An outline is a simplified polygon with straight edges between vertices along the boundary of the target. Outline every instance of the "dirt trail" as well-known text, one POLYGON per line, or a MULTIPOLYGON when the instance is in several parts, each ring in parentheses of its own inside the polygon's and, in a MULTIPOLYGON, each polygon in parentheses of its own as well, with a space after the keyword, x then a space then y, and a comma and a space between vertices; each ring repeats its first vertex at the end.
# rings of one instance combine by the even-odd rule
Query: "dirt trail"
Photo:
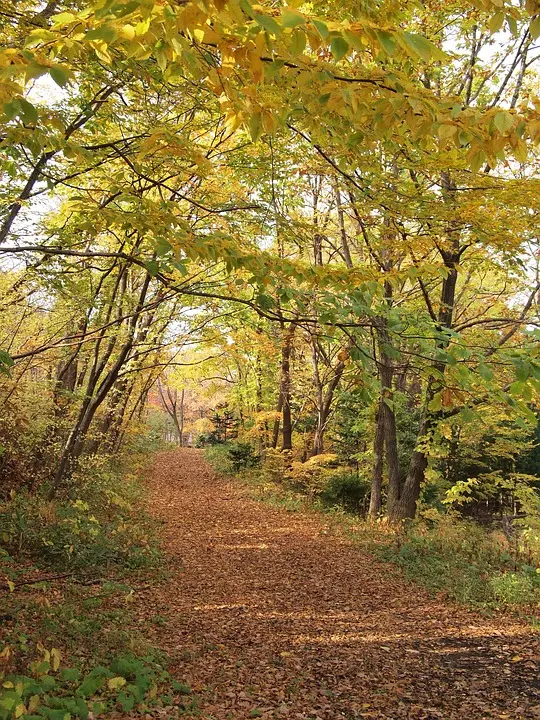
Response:
POLYGON ((346 540, 325 533, 325 518, 293 514, 252 501, 241 487, 214 475, 197 450, 185 449, 158 455, 150 481, 152 513, 163 522, 166 550, 178 561, 170 582, 142 598, 141 613, 153 619, 154 641, 169 653, 177 678, 188 681, 198 695, 202 718, 221 720, 256 717, 317 719, 396 718, 439 720, 494 718, 514 720, 540 718, 539 643, 526 626, 507 618, 485 619, 456 606, 431 599, 424 591, 393 576, 386 565, 376 563, 346 540))

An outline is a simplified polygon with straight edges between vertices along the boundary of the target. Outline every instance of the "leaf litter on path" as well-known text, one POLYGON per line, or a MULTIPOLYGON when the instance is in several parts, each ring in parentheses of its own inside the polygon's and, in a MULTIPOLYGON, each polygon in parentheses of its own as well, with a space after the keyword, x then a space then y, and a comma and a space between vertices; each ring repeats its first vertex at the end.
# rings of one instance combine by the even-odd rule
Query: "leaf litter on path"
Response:
POLYGON ((142 620, 158 615, 162 621, 152 625, 152 641, 169 655, 172 673, 189 683, 198 697, 198 715, 209 720, 233 720, 245 718, 320 720, 370 718, 429 720, 475 720, 494 718, 505 720, 540 720, 539 641, 527 624, 504 616, 485 618, 456 605, 431 598, 426 591, 396 576, 348 540, 325 533, 325 518, 272 508, 252 500, 238 483, 215 475, 197 449, 180 449, 159 454, 149 475, 150 510, 163 524, 164 547, 171 560, 171 577, 163 586, 141 592, 137 606, 142 620))

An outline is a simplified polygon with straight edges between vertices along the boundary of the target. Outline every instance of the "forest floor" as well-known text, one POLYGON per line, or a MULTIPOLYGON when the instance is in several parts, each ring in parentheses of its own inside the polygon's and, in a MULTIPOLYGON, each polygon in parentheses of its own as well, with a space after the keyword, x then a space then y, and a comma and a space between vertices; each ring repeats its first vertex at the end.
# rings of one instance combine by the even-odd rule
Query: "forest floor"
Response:
POLYGON ((529 625, 507 615, 483 616, 437 598, 402 579, 390 566, 378 562, 344 536, 329 533, 323 515, 289 512, 253 501, 242 484, 215 476, 198 450, 184 449, 159 454, 149 475, 151 513, 164 524, 164 548, 171 559, 171 578, 160 587, 143 591, 135 609, 142 623, 151 619, 152 641, 169 655, 172 673, 192 685, 200 717, 218 720, 251 718, 312 719, 357 718, 435 720, 496 718, 514 720, 540 718, 540 642, 529 625))

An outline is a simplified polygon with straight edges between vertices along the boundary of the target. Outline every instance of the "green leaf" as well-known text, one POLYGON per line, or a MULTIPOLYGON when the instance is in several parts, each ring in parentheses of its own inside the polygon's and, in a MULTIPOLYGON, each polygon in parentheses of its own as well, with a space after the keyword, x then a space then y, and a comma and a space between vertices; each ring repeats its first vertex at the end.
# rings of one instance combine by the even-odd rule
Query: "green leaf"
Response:
POLYGON ((517 36, 518 32, 518 27, 516 19, 511 15, 507 14, 509 15, 506 15, 506 20, 510 31, 514 37, 517 36))
POLYGON ((260 137, 261 129, 261 112, 254 112, 250 117, 248 121, 248 127, 250 135, 252 141, 256 141, 260 137))
POLYGON ((69 72, 64 68, 60 66, 55 66, 50 69, 49 73, 54 82, 61 87, 64 87, 69 81, 69 72))
POLYGON ((531 367, 528 361, 521 358, 514 362, 517 380, 524 383, 528 379, 531 374, 531 367))
POLYGON ((61 672, 61 679, 68 682, 72 682, 77 681, 80 677, 80 673, 78 669, 74 668, 64 668, 61 672))
POLYGON ((290 49, 293 56, 297 57, 303 53, 306 47, 306 35, 304 31, 298 28, 293 31, 291 36, 291 40, 290 49))
POLYGON ((275 303, 272 297, 266 294, 259 294, 255 299, 257 305, 263 309, 269 309, 275 306, 275 303))
POLYGON ((323 40, 327 38, 329 34, 329 31, 327 26, 324 22, 317 20, 313 19, 312 22, 319 34, 323 40))
POLYGON ((522 394, 524 385, 524 383, 520 381, 514 381, 509 387, 509 393, 514 396, 518 396, 522 394))
POLYGON ((476 414, 472 409, 468 407, 464 407, 460 412, 460 416, 462 420, 462 421, 466 423, 471 422, 476 419, 476 414))
POLYGON ((155 277, 159 271, 159 265, 156 261, 150 260, 145 263, 145 266, 149 273, 151 277, 155 277))
POLYGON ((504 12, 500 11, 492 16, 488 22, 488 27, 491 33, 494 33, 500 30, 503 25, 505 18, 504 12))
POLYGON ((6 351, 0 350, 0 373, 9 375, 11 369, 14 365, 14 361, 12 357, 6 351))
POLYGON ((482 363, 478 365, 478 372, 479 374, 484 380, 489 381, 494 377, 492 370, 486 365, 482 363))
POLYGON ((396 43, 393 37, 389 32, 385 31, 376 31, 377 38, 382 47, 388 55, 394 55, 397 49, 396 43))
POLYGON ((494 126, 502 133, 504 133, 512 127, 514 123, 514 118, 509 112, 505 111, 500 111, 495 114, 494 120, 494 126))
POLYGON ((68 24, 75 21, 78 18, 72 13, 66 12, 62 12, 52 17, 52 22, 54 26, 58 26, 68 24))
POLYGON ((332 54, 336 61, 338 61, 346 55, 349 50, 349 44, 340 36, 332 38, 330 45, 331 50, 332 54))
POLYGON ((51 690, 56 687, 56 681, 54 677, 46 675, 38 679, 42 689, 46 692, 51 690))
POLYGON ((105 678, 88 675, 81 684, 77 691, 77 694, 83 697, 90 697, 94 695, 105 683, 105 678))
POLYGON ((254 18, 258 25, 268 32, 272 34, 277 36, 281 34, 281 29, 277 22, 271 17, 267 15, 256 13, 254 18))
POLYGON ((433 50, 432 44, 424 37, 418 34, 405 31, 402 35, 407 47, 424 60, 428 61, 432 58, 433 50))
POLYGON ((306 21, 304 17, 300 14, 292 10, 288 9, 283 11, 281 19, 281 24, 283 28, 294 28, 299 25, 303 25, 306 21))
POLYGON ((243 12, 251 18, 254 19, 255 17, 255 13, 251 5, 248 0, 240 0, 239 5, 243 12))
POLYGON ((101 40, 107 44, 111 42, 115 39, 117 34, 114 28, 105 24, 104 26, 91 30, 85 34, 84 39, 90 41, 97 40, 101 40))
POLYGON ((537 39, 540 35, 540 15, 539 15, 533 19, 530 25, 529 31, 533 39, 537 39))
POLYGON ((117 701, 121 706, 124 712, 126 713, 130 712, 133 708, 135 704, 135 700, 134 695, 122 692, 118 696, 117 701))
POLYGON ((34 125, 37 124, 38 118, 38 113, 34 105, 29 102, 24 98, 19 98, 19 104, 21 108, 23 116, 23 119, 25 123, 34 125))
POLYGON ((479 151, 474 154, 470 161, 470 167, 472 172, 475 173, 479 171, 486 161, 486 156, 483 151, 479 151))

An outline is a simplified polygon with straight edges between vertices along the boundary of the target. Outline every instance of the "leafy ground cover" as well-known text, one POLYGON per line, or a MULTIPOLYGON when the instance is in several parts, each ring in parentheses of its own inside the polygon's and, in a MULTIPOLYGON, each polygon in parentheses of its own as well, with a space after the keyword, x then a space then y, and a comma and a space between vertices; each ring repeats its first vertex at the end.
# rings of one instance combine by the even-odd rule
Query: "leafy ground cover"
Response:
MULTIPOLYGON (((284 478, 281 465, 276 466, 271 456, 264 466, 249 470, 254 465, 248 452, 244 453, 249 460, 241 469, 234 462, 239 444, 223 444, 207 448, 204 455, 217 471, 231 474, 242 472, 239 476, 246 484, 253 497, 292 512, 306 511, 324 513, 331 527, 343 533, 379 558, 398 566, 408 578, 422 585, 435 594, 442 594, 453 600, 487 609, 518 609, 535 623, 540 600, 540 560, 519 542, 519 527, 512 536, 505 535, 500 528, 486 528, 451 513, 445 515, 432 509, 420 514, 417 520, 398 530, 387 525, 362 522, 358 513, 369 490, 361 479, 348 475, 327 473, 320 476, 298 477, 293 470, 284 478)), ((320 471, 321 465, 313 465, 320 471)))
MULTIPOLYGON (((125 468, 106 465, 82 476, 53 502, 38 494, 14 493, 0 504, 1 562, 3 576, 0 591, 1 672, 0 719, 44 717, 60 720, 128 714, 132 717, 167 707, 171 718, 184 711, 184 697, 189 695, 189 687, 170 680, 165 656, 148 642, 146 629, 133 613, 133 599, 142 587, 159 585, 167 576, 166 562, 157 546, 156 524, 144 511, 141 484, 136 475, 126 473, 125 468)), ((160 620, 150 617, 149 624, 160 620)))
POLYGON ((540 716, 540 690, 537 683, 540 644, 529 623, 513 615, 489 614, 473 611, 409 582, 388 563, 379 562, 345 532, 337 515, 308 512, 297 497, 296 504, 256 502, 244 483, 214 474, 198 450, 183 449, 158 456, 151 477, 151 508, 164 527, 164 549, 181 572, 173 571, 166 585, 145 589, 135 598, 136 612, 147 620, 158 611, 163 620, 153 625, 151 640, 170 657, 172 675, 183 679, 196 692, 199 716, 215 720, 252 717, 320 719, 349 718, 405 718, 414 720, 508 718, 526 720, 540 716))

